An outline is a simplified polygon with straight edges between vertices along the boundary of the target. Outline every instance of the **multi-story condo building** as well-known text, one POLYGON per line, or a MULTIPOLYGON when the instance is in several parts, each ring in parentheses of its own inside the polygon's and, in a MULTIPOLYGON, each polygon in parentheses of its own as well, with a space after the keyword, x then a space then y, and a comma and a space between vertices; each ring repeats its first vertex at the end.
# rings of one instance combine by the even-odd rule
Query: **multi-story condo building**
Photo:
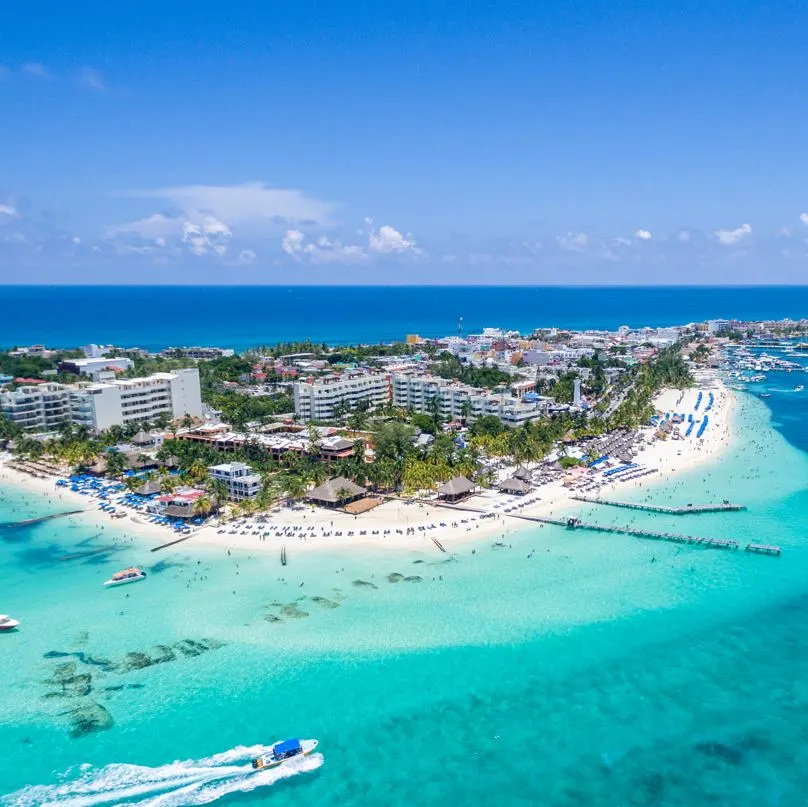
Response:
POLYGON ((453 419, 464 419, 470 422, 483 415, 495 415, 507 426, 513 427, 541 417, 547 412, 548 402, 543 398, 528 402, 506 393, 495 393, 461 384, 451 380, 428 375, 414 376, 394 375, 392 379, 393 405, 422 413, 433 413, 437 407, 437 412, 441 417, 453 419))
POLYGON ((151 421, 164 414, 174 421, 185 416, 202 417, 202 408, 198 369, 183 369, 167 373, 158 373, 148 377, 113 381, 109 383, 66 385, 52 383, 24 386, 16 390, 0 393, 0 411, 23 428, 30 431, 46 431, 54 429, 66 422, 82 425, 92 432, 100 432, 114 425, 121 425, 134 421, 151 421))
POLYGON ((335 376, 329 376, 297 382, 293 385, 296 418, 305 421, 320 421, 334 418, 340 404, 352 407, 366 400, 370 409, 386 404, 390 397, 389 377, 385 374, 350 372, 335 376))
POLYGON ((219 480, 226 483, 229 501, 241 501, 255 497, 261 491, 261 477, 253 473, 248 465, 238 462, 231 462, 208 467, 210 479, 219 480))
POLYGON ((16 390, 0 392, 0 410, 7 418, 20 427, 28 431, 48 431, 56 429, 71 419, 69 388, 64 385, 55 383, 19 386, 16 390))

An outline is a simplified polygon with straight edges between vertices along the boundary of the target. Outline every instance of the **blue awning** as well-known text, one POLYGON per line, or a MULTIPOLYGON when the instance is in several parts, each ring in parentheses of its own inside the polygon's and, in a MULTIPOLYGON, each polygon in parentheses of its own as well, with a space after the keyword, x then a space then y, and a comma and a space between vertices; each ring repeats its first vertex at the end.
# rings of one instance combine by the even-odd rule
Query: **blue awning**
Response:
POLYGON ((289 740, 283 741, 276 744, 273 749, 275 754, 285 754, 291 751, 299 750, 301 747, 300 739, 291 739, 289 740))

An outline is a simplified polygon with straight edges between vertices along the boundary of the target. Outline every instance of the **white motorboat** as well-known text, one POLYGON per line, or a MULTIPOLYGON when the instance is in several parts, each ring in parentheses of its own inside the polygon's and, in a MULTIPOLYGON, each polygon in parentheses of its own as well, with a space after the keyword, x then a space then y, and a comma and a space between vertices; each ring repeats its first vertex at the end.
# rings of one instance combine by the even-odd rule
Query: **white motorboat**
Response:
POLYGON ((795 387, 794 391, 796 392, 800 392, 804 390, 804 386, 803 385, 799 385, 795 387))
POLYGON ((109 580, 105 581, 103 585, 107 587, 117 586, 140 581, 146 578, 146 573, 137 567, 130 567, 114 574, 109 580))
POLYGON ((270 751, 252 760, 252 767, 257 770, 276 767, 294 758, 311 754, 318 747, 318 741, 313 739, 290 739, 285 741, 275 742, 270 751))
POLYGON ((19 625, 19 621, 14 619, 7 615, 0 614, 0 631, 12 631, 16 629, 19 625))

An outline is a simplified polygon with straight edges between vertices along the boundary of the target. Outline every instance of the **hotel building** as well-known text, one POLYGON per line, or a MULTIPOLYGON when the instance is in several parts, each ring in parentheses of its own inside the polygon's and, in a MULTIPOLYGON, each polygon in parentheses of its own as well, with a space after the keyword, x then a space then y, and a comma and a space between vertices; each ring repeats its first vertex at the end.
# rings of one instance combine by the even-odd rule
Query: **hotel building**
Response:
POLYGON ((370 409, 384 405, 389 401, 390 395, 389 379, 386 374, 347 373, 337 376, 330 376, 297 382, 293 386, 296 418, 303 421, 321 421, 333 419, 340 404, 344 404, 352 408, 362 401, 367 401, 370 409))
POLYGON ((187 415, 199 418, 203 414, 198 369, 178 369, 170 373, 159 373, 143 378, 112 381, 108 383, 67 385, 51 383, 21 386, 17 390, 0 392, 0 411, 12 421, 28 431, 50 431, 67 422, 84 426, 92 432, 98 433, 115 425, 121 425, 134 421, 149 422, 164 414, 175 421, 187 415))
POLYGON ((253 498, 261 491, 261 477, 253 473, 251 468, 246 464, 238 462, 231 462, 208 467, 210 479, 224 482, 227 487, 229 500, 238 502, 253 498))
POLYGON ((465 418, 469 423, 484 415, 492 415, 500 419, 505 426, 514 427, 543 416, 548 410, 548 400, 536 397, 535 401, 527 402, 506 393, 499 394, 461 384, 455 381, 427 375, 413 376, 393 375, 392 382, 393 405, 422 413, 432 413, 436 400, 438 414, 444 418, 455 419, 465 418))

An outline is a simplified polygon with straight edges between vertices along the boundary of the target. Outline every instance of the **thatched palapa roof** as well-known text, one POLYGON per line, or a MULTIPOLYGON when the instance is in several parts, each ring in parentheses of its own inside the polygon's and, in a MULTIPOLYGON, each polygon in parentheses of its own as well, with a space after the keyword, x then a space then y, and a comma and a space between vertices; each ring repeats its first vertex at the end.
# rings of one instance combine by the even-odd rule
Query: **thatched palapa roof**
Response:
POLYGON ((443 484, 438 487, 438 494, 441 496, 455 497, 465 495, 474 491, 475 485, 469 480, 463 476, 459 476, 443 484))
POLYGON ((333 504, 357 497, 366 493, 366 489, 356 484, 350 480, 344 477, 336 477, 315 488, 307 494, 306 499, 333 504), (341 496, 340 491, 346 492, 347 495, 341 496))
POLYGON ((143 430, 141 430, 132 438, 131 442, 136 445, 148 445, 152 443, 153 439, 151 435, 143 430))
POLYGON ((155 493, 159 493, 161 490, 161 486, 157 482, 153 481, 148 481, 136 489, 135 492, 141 495, 151 495, 155 493))
POLYGON ((530 490, 530 486, 523 480, 515 477, 511 477, 503 481, 499 486, 499 490, 507 493, 524 494, 530 490))

